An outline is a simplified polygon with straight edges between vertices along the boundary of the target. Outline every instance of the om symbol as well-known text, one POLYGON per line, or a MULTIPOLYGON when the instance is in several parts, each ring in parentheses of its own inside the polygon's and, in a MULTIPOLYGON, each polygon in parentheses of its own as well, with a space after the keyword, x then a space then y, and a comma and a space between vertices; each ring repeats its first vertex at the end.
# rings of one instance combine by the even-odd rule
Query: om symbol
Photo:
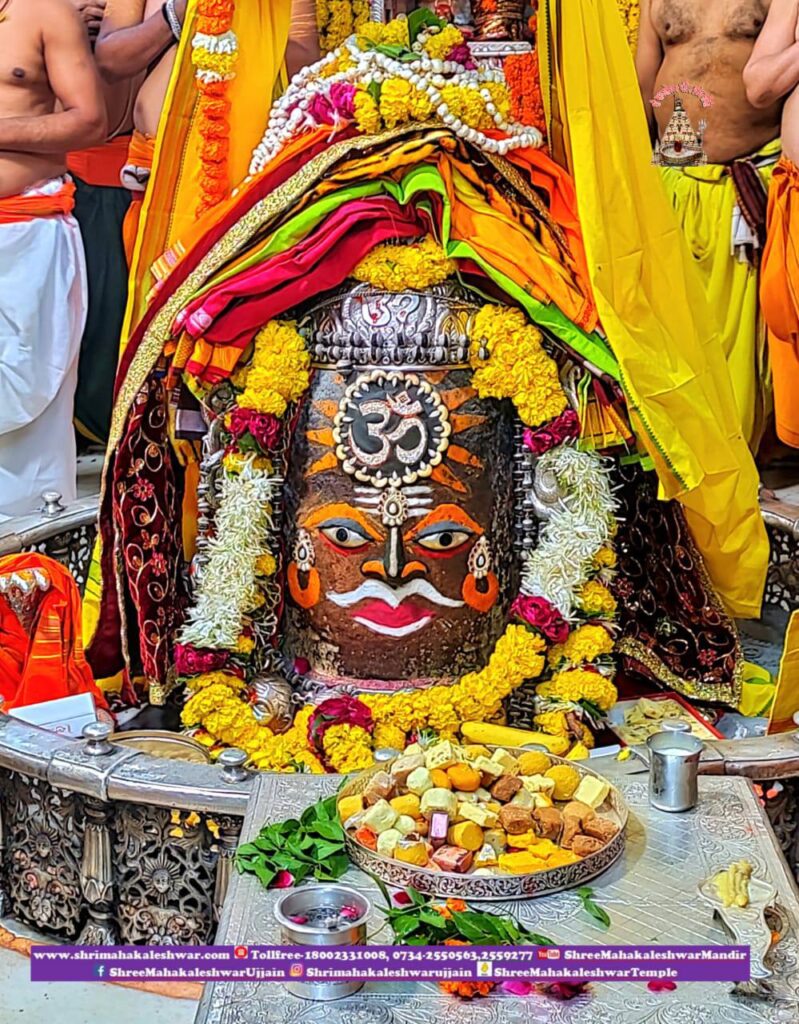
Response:
POLYGON ((360 377, 346 391, 334 421, 334 437, 337 445, 336 453, 347 473, 381 487, 390 484, 394 486, 428 475, 441 459, 448 445, 451 429, 446 408, 434 388, 414 374, 392 371, 378 370, 360 377))

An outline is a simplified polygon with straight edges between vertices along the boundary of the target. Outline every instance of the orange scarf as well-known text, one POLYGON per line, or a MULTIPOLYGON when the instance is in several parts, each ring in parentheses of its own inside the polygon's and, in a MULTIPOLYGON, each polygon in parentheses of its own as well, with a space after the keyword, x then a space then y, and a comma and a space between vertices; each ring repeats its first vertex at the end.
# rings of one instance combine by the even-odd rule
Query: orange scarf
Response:
POLYGON ((25 222, 40 218, 70 214, 74 208, 75 185, 70 181, 66 181, 60 191, 51 195, 22 195, 0 198, 0 225, 25 222))
POLYGON ((50 581, 50 588, 41 595, 30 633, 26 632, 5 598, 0 595, 0 705, 3 711, 86 692, 92 693, 97 707, 108 707, 105 698, 95 685, 92 673, 84 657, 81 628, 81 600, 75 580, 67 569, 58 562, 39 554, 19 554, 0 558, 0 576, 36 569, 46 574, 50 581))
POLYGON ((128 159, 129 149, 132 140, 130 135, 122 135, 109 140, 102 145, 70 153, 67 159, 68 170, 88 185, 121 188, 120 173, 128 159))
MULTIPOLYGON (((131 266, 146 190, 131 191, 132 199, 123 223, 123 242, 129 268, 131 266)), ((135 130, 130 139, 125 166, 152 170, 155 147, 155 139, 135 130)))

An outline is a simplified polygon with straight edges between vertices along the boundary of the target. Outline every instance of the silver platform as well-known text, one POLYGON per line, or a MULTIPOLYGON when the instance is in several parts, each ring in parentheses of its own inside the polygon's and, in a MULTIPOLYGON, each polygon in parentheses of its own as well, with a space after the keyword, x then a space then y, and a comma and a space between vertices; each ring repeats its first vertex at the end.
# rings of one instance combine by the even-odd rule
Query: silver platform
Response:
MULTIPOLYGON (((647 803, 646 774, 617 779, 631 812, 626 851, 620 861, 592 883, 598 901, 612 917, 610 931, 599 930, 585 914, 577 897, 569 892, 523 902, 494 903, 494 910, 516 914, 527 926, 565 944, 725 944, 729 942, 695 893, 698 882, 717 870, 744 856, 754 864, 756 874, 774 883, 787 932, 769 958, 774 974, 772 999, 736 996, 726 984, 682 984, 674 991, 651 993, 644 984, 594 985, 590 994, 569 1002, 499 995, 466 1003, 441 993, 434 984, 389 984, 366 986, 359 995, 331 1004, 309 1003, 287 994, 281 983, 220 983, 208 985, 194 1024, 447 1024, 795 1024, 799 1019, 799 897, 763 811, 747 779, 730 777, 700 778, 700 807, 688 814, 672 815, 652 810, 647 803)), ((232 882, 216 939, 218 944, 259 944, 280 942, 271 911, 278 893, 265 891, 254 876, 236 876, 232 882)), ((264 823, 293 816, 314 799, 335 792, 337 779, 306 776, 264 776, 258 781, 244 825, 243 840, 252 840, 264 823)), ((377 907, 381 899, 369 877, 353 869, 345 880, 367 892, 377 907)), ((376 911, 369 933, 378 932, 382 918, 376 911)), ((373 941, 391 942, 386 930, 373 941)))

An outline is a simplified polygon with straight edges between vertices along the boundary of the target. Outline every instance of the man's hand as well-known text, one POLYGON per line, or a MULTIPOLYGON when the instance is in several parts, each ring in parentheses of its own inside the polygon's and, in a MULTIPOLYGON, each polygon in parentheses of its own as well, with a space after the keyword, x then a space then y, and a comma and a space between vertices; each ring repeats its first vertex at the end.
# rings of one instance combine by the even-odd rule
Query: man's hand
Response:
POLYGON ((106 4, 106 0, 72 0, 87 28, 90 37, 93 41, 98 33, 105 12, 106 4))

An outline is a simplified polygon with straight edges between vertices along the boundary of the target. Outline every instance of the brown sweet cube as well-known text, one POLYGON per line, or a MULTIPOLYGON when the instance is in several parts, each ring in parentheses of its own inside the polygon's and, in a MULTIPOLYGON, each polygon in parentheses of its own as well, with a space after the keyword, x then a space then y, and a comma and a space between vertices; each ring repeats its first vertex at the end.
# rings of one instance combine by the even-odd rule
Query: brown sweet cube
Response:
POLYGON ((433 853, 432 859, 443 871, 458 873, 464 873, 468 871, 471 866, 474 856, 472 852, 453 846, 442 846, 442 847, 433 853))
POLYGON ((557 841, 563 828, 563 817, 560 811, 554 807, 542 807, 537 808, 533 811, 534 825, 535 831, 540 837, 550 839, 557 841))
POLYGON ((383 770, 375 774, 369 781, 363 792, 363 798, 367 806, 370 806, 382 799, 387 800, 394 795, 393 781, 389 774, 383 770))
POLYGON ((570 850, 574 838, 577 834, 582 832, 584 823, 595 818, 595 813, 591 807, 578 801, 571 801, 563 807, 563 834, 561 840, 561 846, 570 850))
POLYGON ((581 834, 574 836, 571 842, 571 849, 573 853, 580 857, 584 857, 597 852, 603 848, 605 844, 601 839, 581 834))
POLYGON ((410 773, 417 768, 425 765, 425 759, 423 754, 405 754, 396 759, 391 767, 391 776, 398 789, 404 787, 410 773))
POLYGON ((582 830, 585 835, 598 839, 605 843, 609 842, 619 831, 619 826, 613 822, 605 818, 595 816, 584 821, 582 830))
POLYGON ((514 795, 522 789, 522 784, 519 778, 509 775, 505 775, 492 785, 490 792, 493 798, 502 803, 506 803, 511 800, 514 795))
POLYGON ((502 809, 499 815, 500 826, 510 835, 517 835, 533 830, 533 818, 530 809, 510 805, 506 805, 502 809))

